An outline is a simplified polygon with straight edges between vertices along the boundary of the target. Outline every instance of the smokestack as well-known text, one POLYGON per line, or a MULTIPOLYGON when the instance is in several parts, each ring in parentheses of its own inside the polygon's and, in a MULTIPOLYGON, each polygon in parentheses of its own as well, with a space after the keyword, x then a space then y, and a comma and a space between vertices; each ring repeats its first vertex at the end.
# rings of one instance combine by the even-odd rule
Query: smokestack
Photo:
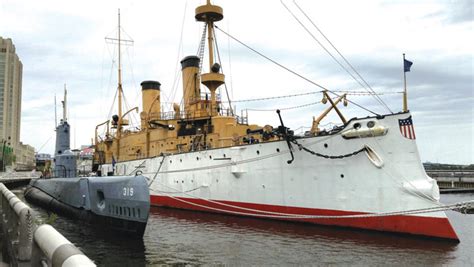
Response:
POLYGON ((183 90, 184 110, 186 114, 190 111, 190 103, 195 100, 200 98, 199 77, 198 78, 200 58, 196 56, 186 56, 181 62, 182 68, 183 90))
POLYGON ((142 106, 143 110, 142 115, 143 113, 142 120, 142 128, 148 124, 147 119, 152 120, 160 120, 160 112, 161 108, 160 99, 160 88, 161 84, 157 81, 148 80, 150 81, 144 81, 141 83, 142 89, 142 106))

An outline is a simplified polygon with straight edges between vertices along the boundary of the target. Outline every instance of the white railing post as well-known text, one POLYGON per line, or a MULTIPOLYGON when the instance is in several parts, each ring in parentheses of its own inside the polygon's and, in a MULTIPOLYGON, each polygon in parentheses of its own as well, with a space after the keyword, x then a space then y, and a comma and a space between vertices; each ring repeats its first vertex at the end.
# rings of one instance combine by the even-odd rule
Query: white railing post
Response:
POLYGON ((88 266, 96 266, 91 260, 69 241, 51 226, 46 224, 43 224, 36 229, 34 233, 34 240, 35 244, 33 248, 41 251, 33 251, 32 264, 34 266, 42 266, 46 258, 48 266, 88 266), (45 258, 41 257, 43 254, 45 258))

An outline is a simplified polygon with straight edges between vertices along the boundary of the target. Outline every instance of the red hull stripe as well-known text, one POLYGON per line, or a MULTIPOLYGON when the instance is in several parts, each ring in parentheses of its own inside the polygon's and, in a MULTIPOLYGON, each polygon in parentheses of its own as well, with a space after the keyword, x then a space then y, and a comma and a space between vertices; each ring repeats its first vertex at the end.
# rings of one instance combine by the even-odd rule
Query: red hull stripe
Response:
MULTIPOLYGON (((358 218, 328 219, 304 219, 300 218, 296 219, 279 219, 326 225, 332 225, 382 231, 405 233, 440 238, 459 240, 455 232, 447 218, 443 218, 416 216, 406 216, 399 215, 393 216, 358 218)), ((207 207, 234 212, 240 212, 244 211, 248 213, 249 211, 221 205, 201 199, 169 197, 152 195, 151 200, 152 205, 211 212, 219 212, 213 209, 207 209, 207 207), (192 203, 197 205, 189 204, 192 203)), ((365 214, 361 212, 355 212, 332 210, 282 206, 261 204, 224 201, 218 202, 248 209, 252 209, 270 212, 274 212, 305 215, 344 215, 365 214)), ((259 214, 254 212, 256 218, 259 214)))

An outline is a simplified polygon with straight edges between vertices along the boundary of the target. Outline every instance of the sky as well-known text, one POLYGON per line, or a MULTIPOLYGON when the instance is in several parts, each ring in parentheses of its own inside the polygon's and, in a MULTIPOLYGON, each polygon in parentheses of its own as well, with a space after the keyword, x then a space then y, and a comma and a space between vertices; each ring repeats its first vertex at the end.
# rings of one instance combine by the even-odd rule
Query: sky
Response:
MULTIPOLYGON (((218 27, 254 49, 311 81, 331 90, 360 92, 366 90, 341 68, 315 40, 320 42, 342 63, 341 59, 310 22, 316 25, 382 99, 393 113, 402 110, 403 71, 403 54, 414 63, 407 75, 408 105, 413 117, 418 146, 422 161, 462 164, 474 164, 474 114, 473 53, 474 41, 472 0, 418 1, 354 1, 342 0, 326 1, 294 0, 230 1, 212 1, 224 8, 224 20, 217 23, 218 27), (285 4, 305 26, 310 35, 286 9, 285 4), (306 13, 300 13, 298 6, 306 13)), ((62 114, 60 103, 65 83, 68 90, 68 120, 72 126, 71 146, 91 145, 96 125, 109 119, 117 110, 112 106, 117 82, 117 47, 106 43, 105 37, 117 38, 117 13, 120 8, 123 37, 134 41, 132 45, 123 48, 123 86, 128 108, 141 106, 140 82, 146 80, 160 81, 163 106, 168 106, 173 102, 180 103, 182 94, 179 61, 187 55, 196 55, 204 26, 194 20, 194 8, 206 2, 197 0, 161 1, 54 1, 0 0, 0 37, 12 39, 23 65, 23 92, 21 134, 21 142, 33 145, 39 153, 54 153, 55 95, 58 119, 62 114)), ((216 30, 222 67, 231 99, 237 100, 315 92, 321 89, 268 61, 230 38, 220 30, 216 30)), ((298 131, 310 128, 313 116, 318 116, 326 106, 321 104, 307 105, 321 101, 322 94, 311 94, 302 96, 265 101, 235 102, 238 114, 248 109, 249 123, 263 125, 280 125, 274 109, 280 108, 286 125, 298 131)), ((379 114, 391 112, 370 96, 350 95, 348 99, 379 114)), ((369 116, 369 112, 350 103, 341 109, 347 118, 369 116)), ((340 124, 338 117, 332 112, 321 124, 340 124)), ((133 114, 131 121, 137 123, 140 115, 133 114)))

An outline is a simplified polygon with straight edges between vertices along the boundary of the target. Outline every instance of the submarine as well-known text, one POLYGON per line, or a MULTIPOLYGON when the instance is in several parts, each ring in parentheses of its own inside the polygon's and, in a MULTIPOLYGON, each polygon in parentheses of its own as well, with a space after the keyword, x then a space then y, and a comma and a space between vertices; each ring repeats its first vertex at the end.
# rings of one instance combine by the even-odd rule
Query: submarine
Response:
POLYGON ((148 219, 150 207, 150 193, 147 179, 138 172, 134 175, 126 176, 113 176, 113 172, 101 177, 77 177, 77 170, 76 157, 70 149, 70 127, 66 115, 67 91, 65 87, 63 106, 63 116, 56 128, 56 139, 54 167, 50 177, 43 177, 32 180, 24 193, 26 200, 45 209, 56 213, 60 215, 87 222, 92 226, 101 226, 105 229, 124 233, 130 236, 143 237, 148 219))

